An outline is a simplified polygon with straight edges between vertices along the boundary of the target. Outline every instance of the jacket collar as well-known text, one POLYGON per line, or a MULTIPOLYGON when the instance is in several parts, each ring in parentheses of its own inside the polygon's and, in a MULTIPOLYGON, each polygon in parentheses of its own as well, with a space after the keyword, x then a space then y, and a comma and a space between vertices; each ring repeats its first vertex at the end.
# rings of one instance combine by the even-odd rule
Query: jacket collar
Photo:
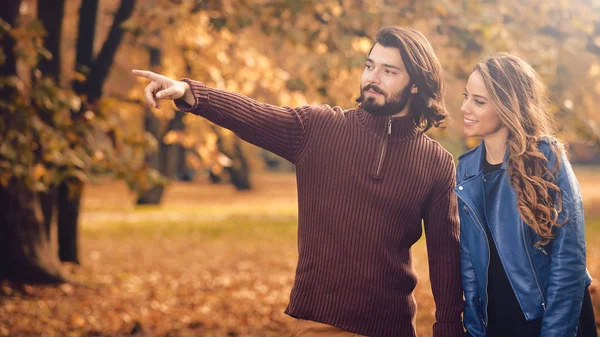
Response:
MULTIPOLYGON (((458 160, 463 163, 463 169, 461 173, 462 175, 461 179, 465 179, 482 173, 486 155, 486 151, 483 139, 478 146, 470 150, 459 156, 458 160)), ((508 168, 508 151, 506 151, 504 157, 501 167, 502 171, 508 168)))
MULTIPOLYGON (((416 125, 412 116, 408 115, 401 117, 392 117, 392 130, 389 138, 391 141, 400 142, 407 141, 414 138, 424 131, 416 125)), ((358 123, 368 132, 378 139, 382 139, 387 135, 388 131, 389 116, 377 116, 369 113, 359 107, 356 111, 358 123)))

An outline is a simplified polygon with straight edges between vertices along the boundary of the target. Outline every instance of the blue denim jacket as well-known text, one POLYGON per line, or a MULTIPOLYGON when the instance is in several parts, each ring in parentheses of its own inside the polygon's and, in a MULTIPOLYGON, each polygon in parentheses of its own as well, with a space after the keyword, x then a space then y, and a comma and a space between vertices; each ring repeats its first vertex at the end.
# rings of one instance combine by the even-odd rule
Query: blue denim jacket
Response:
MULTIPOLYGON (((571 166, 564 153, 556 176, 558 185, 562 193, 563 209, 558 220, 565 225, 554 228, 554 238, 548 245, 540 247, 534 244, 541 238, 523 222, 518 211, 516 193, 511 186, 506 157, 500 170, 483 175, 485 149, 483 143, 459 157, 456 191, 459 203, 462 281, 465 299, 464 323, 468 336, 485 337, 487 321, 487 271, 489 264, 489 246, 484 227, 488 224, 511 286, 527 320, 542 318, 541 337, 567 337, 576 335, 585 287, 592 282, 586 268, 586 251, 584 229, 584 214, 579 186, 571 166), (496 198, 485 203, 485 184, 499 186, 495 192, 496 198)), ((556 159, 550 148, 551 138, 539 141, 538 147, 546 156, 550 168, 554 167, 556 159)))

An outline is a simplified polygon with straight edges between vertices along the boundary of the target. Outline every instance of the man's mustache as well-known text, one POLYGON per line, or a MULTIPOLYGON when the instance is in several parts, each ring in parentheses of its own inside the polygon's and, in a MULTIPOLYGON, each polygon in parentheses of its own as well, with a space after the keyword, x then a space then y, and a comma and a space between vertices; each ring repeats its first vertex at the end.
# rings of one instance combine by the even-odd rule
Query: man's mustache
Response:
POLYGON ((375 85, 371 84, 367 84, 364 88, 363 86, 363 91, 373 90, 375 92, 385 96, 386 95, 385 91, 384 91, 375 85))

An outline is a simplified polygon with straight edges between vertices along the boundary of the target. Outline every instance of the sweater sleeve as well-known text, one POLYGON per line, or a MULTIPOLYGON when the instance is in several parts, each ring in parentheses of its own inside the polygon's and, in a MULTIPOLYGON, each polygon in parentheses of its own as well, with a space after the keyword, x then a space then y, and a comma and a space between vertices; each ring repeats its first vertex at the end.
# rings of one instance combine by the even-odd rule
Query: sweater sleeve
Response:
POLYGON ((436 306, 435 321, 433 328, 433 337, 464 337, 464 332, 461 319, 461 315, 463 308, 463 296, 461 284, 458 205, 454 190, 455 182, 455 166, 450 154, 446 153, 440 164, 439 179, 434 184, 431 197, 424 214, 424 226, 426 237, 429 265, 431 286, 436 306))
POLYGON ((208 87, 202 83, 187 79, 181 79, 190 85, 194 98, 194 104, 190 105, 182 100, 175 100, 176 107, 185 112, 190 112, 203 117, 216 124, 232 131, 242 139, 248 142, 272 152, 294 163, 300 153, 306 137, 308 119, 313 106, 306 106, 295 108, 275 106, 258 102, 240 94, 208 87))

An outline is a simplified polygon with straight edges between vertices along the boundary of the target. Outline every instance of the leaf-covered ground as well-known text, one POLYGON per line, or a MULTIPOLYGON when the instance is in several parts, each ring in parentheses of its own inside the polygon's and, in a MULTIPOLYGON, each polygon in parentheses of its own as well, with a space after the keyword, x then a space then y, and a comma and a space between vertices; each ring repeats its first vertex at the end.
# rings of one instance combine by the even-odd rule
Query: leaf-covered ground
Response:
MULTIPOLYGON (((277 337, 288 336, 294 320, 283 314, 293 281, 296 261, 296 208, 295 177, 283 174, 264 174, 253 178, 256 188, 252 192, 240 193, 226 185, 188 184, 177 183, 168 188, 162 206, 137 208, 133 206, 135 198, 121 183, 90 185, 86 188, 81 225, 81 266, 64 265, 73 282, 58 287, 19 285, 3 283, 0 287, 0 336, 188 336, 225 337, 238 336, 277 337)), ((593 276, 600 276, 600 241, 596 234, 600 232, 600 213, 594 205, 600 205, 600 174, 594 170, 584 170, 579 173, 588 209, 588 240, 589 268, 593 276)), ((413 261, 420 278, 415 295, 419 306, 417 328, 419 336, 430 336, 434 309, 429 286, 425 245, 422 239, 413 248, 413 261)), ((593 287, 596 311, 600 313, 600 298, 593 287)))

